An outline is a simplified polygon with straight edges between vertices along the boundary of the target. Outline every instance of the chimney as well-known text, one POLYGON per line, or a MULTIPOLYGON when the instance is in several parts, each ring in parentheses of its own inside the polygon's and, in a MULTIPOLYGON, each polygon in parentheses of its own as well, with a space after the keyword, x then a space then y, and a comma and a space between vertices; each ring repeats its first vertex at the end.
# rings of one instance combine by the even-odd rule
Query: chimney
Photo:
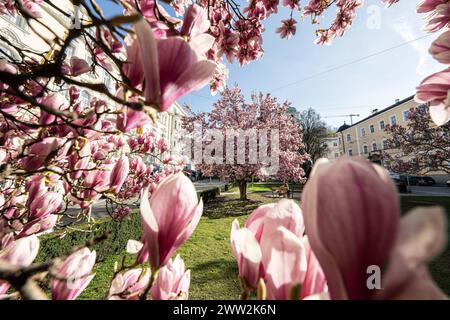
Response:
POLYGON ((395 103, 399 103, 400 101, 400 99, 396 99, 395 102, 395 103))
POLYGON ((373 109, 372 112, 372 114, 376 114, 374 113, 378 112, 378 109, 373 109))

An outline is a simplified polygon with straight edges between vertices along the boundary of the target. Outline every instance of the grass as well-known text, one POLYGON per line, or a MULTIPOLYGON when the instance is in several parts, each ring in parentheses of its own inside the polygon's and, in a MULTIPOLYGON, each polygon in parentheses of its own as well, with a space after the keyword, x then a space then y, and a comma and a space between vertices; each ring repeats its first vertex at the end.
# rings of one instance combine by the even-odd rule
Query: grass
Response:
MULTIPOLYGON (((248 183, 247 190, 250 193, 269 192, 273 189, 278 188, 284 184, 281 182, 256 182, 254 183, 248 183)), ((235 186, 229 190, 231 191, 229 192, 237 192, 239 187, 235 186)), ((290 188, 293 189, 294 184, 289 184, 290 188)), ((299 187, 298 183, 294 186, 299 189, 299 187)))
MULTIPOLYGON (((240 294, 240 287, 237 277, 237 266, 231 251, 229 236, 233 219, 238 219, 241 224, 245 223, 249 213, 255 208, 265 203, 271 202, 272 200, 255 194, 250 196, 252 201, 238 201, 238 195, 230 194, 205 204, 204 215, 194 233, 189 240, 178 252, 185 262, 186 268, 191 269, 191 276, 190 299, 238 299, 240 294)), ((79 299, 103 299, 113 274, 114 262, 121 261, 124 255, 116 255, 108 258, 94 266, 95 278, 82 294, 79 299)), ((127 263, 131 263, 130 257, 126 257, 127 263)))
MULTIPOLYGON (((448 295, 450 295, 450 247, 447 242, 447 246, 442 254, 432 261, 430 265, 430 271, 434 279, 439 285, 440 288, 448 295)), ((447 219, 450 223, 450 197, 440 196, 405 196, 401 198, 402 212, 406 212, 416 206, 429 206, 438 205, 446 207, 447 219)), ((450 227, 448 231, 449 239, 450 237, 450 227)))
MULTIPOLYGON (((191 270, 191 276, 190 299, 238 299, 240 292, 240 288, 237 277, 237 266, 231 252, 229 235, 232 221, 237 218, 242 225, 252 210, 262 204, 279 200, 264 197, 257 193, 249 193, 249 201, 238 201, 238 194, 229 194, 223 195, 205 205, 204 216, 201 220, 195 232, 189 240, 178 252, 184 260, 187 268, 191 270)), ((109 284, 113 271, 114 263, 122 259, 124 255, 116 255, 108 258, 96 265, 94 271, 97 275, 80 297, 80 299, 102 299, 109 284)), ((443 290, 450 296, 450 249, 448 246, 445 252, 441 255, 431 264, 430 269, 433 277, 443 290)), ((401 198, 402 212, 419 205, 443 205, 450 214, 450 197, 406 196, 401 198)), ((261 190, 264 186, 258 186, 261 190)), ((130 261, 131 257, 125 257, 130 261)))

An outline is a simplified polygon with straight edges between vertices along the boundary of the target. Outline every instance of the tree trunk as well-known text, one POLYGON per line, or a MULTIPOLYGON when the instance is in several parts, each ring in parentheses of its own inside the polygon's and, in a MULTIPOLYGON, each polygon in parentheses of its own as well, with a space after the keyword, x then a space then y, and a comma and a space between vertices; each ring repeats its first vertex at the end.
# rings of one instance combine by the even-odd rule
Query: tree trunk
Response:
POLYGON ((247 200, 247 182, 245 181, 239 181, 238 184, 240 196, 240 200, 247 200))

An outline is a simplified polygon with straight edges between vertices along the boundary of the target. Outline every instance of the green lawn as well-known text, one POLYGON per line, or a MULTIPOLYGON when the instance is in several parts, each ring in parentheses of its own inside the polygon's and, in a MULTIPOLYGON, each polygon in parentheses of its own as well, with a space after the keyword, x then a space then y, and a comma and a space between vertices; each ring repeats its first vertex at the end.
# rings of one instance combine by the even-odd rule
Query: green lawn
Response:
MULTIPOLYGON (((187 268, 191 269, 191 280, 190 299, 237 299, 241 291, 237 279, 237 267, 231 252, 229 236, 232 221, 237 218, 242 224, 252 210, 262 204, 279 200, 267 198, 257 194, 249 194, 250 202, 243 202, 237 199, 238 195, 234 194, 227 194, 205 205, 204 216, 200 222, 198 227, 190 239, 179 251, 186 264, 187 268)), ((110 281, 115 261, 120 261, 123 257, 119 255, 110 257, 95 266, 96 277, 80 297, 82 299, 102 299, 110 281)), ((445 292, 450 295, 450 248, 447 247, 446 251, 432 263, 431 270, 434 278, 445 292)), ((429 205, 436 204, 445 205, 448 214, 450 210, 450 197, 411 197, 402 197, 402 211, 417 205, 429 205)))
MULTIPOLYGON (((247 188, 248 192, 271 192, 272 188, 279 188, 279 187, 284 184, 280 182, 257 182, 253 183, 248 183, 248 184, 247 188)), ((230 189, 230 192, 236 192, 238 191, 238 187, 234 187, 230 189)), ((292 183, 288 185, 290 186, 291 190, 292 189, 294 185, 292 183)), ((296 189, 300 186, 296 184, 296 189)))
MULTIPOLYGON (((439 285, 446 293, 448 295, 450 295, 450 247, 447 243, 447 246, 443 253, 433 261, 430 265, 430 270, 434 279, 439 285)), ((446 208, 447 215, 447 219, 450 224, 450 197, 440 196, 405 196, 401 198, 401 202, 402 212, 405 212, 416 206, 427 206, 438 205, 442 206, 446 208)), ((450 227, 448 233, 450 238, 450 227)))
MULTIPOLYGON (((243 224, 252 210, 265 203, 271 202, 271 200, 257 195, 251 195, 251 201, 245 202, 238 200, 238 195, 233 194, 221 197, 205 205, 204 215, 194 233, 189 240, 178 252, 184 260, 187 268, 191 270, 191 278, 190 299, 238 299, 240 294, 240 288, 237 277, 237 268, 230 246, 230 233, 232 221, 237 218, 243 224)), ((110 282, 115 261, 122 261, 123 254, 110 257, 95 266, 94 271, 96 275, 92 282, 79 298, 81 299, 102 299, 110 282)))

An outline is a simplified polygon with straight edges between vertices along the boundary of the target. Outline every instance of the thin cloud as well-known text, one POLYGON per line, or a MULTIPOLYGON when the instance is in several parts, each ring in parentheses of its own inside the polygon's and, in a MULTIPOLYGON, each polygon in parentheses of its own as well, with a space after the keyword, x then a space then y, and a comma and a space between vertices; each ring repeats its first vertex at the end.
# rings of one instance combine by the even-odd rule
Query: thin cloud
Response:
POLYGON ((407 18, 401 18, 398 22, 393 24, 392 28, 395 32, 401 36, 404 41, 411 41, 410 46, 418 55, 419 59, 418 63, 416 67, 416 72, 422 76, 426 76, 430 74, 430 70, 434 69, 433 66, 433 61, 428 52, 430 44, 430 40, 417 41, 413 41, 414 39, 418 38, 421 34, 415 30, 414 26, 405 19, 407 18))

